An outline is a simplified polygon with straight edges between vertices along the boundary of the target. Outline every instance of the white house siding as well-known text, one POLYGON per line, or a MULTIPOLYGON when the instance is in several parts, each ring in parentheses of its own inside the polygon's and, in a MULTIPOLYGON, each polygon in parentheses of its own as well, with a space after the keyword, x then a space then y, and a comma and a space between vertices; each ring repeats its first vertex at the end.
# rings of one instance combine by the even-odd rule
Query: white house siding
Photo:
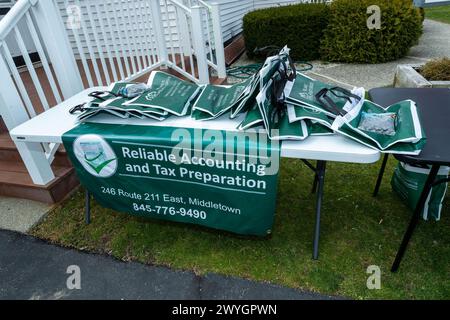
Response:
POLYGON ((251 11, 255 8, 254 0, 221 0, 211 1, 211 0, 207 2, 214 2, 219 4, 222 30, 223 40, 226 41, 230 39, 238 34, 242 32, 242 19, 245 14, 251 11))
POLYGON ((450 4, 450 0, 415 0, 416 4, 416 5, 420 6, 424 6, 441 5, 446 5, 450 4))
POLYGON ((258 9, 277 6, 286 5, 304 2, 309 2, 306 0, 280 0, 276 1, 272 0, 209 0, 206 2, 219 4, 221 16, 221 23, 224 42, 228 40, 242 32, 242 20, 245 14, 251 11, 258 9))

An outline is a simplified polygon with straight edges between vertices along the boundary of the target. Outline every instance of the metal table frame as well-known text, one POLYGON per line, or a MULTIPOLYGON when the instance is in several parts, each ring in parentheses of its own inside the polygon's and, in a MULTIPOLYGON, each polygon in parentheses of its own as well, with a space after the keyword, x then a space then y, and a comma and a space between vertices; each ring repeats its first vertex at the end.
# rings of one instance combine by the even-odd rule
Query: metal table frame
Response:
MULTIPOLYGON (((436 180, 437 175, 441 166, 440 164, 433 164, 422 191, 418 202, 415 208, 411 217, 410 221, 399 248, 394 261, 391 267, 391 272, 396 272, 400 265, 409 242, 418 223, 419 223, 421 214, 424 208, 426 200, 432 188, 437 185, 443 183, 450 181, 450 178, 444 179, 436 180)), ((382 165, 379 172, 376 184, 373 194, 374 198, 378 195, 379 189, 381 184, 385 169, 388 158, 388 154, 385 154, 383 160, 382 165)))
MULTIPOLYGON (((441 166, 450 166, 448 155, 448 149, 442 148, 439 143, 446 141, 448 130, 448 121, 450 113, 450 90, 442 88, 376 88, 369 91, 369 95, 374 102, 386 106, 392 103, 405 99, 411 99, 416 101, 419 107, 423 106, 423 110, 435 110, 428 112, 422 112, 421 116, 423 124, 428 141, 424 149, 420 155, 416 156, 400 155, 402 154, 394 155, 397 160, 410 164, 430 165, 431 169, 424 186, 416 206, 414 210, 391 268, 391 272, 396 272, 399 267, 413 233, 419 222, 427 198, 433 186, 442 183, 449 182, 448 178, 436 181, 437 175, 441 166)), ((373 194, 374 198, 378 194, 388 159, 389 155, 385 153, 378 176, 373 194)))
POLYGON ((319 251, 320 229, 321 215, 321 210, 323 198, 324 187, 326 168, 326 161, 317 161, 316 167, 313 167, 308 161, 303 159, 302 161, 312 170, 314 171, 315 175, 312 190, 312 194, 317 193, 316 198, 316 217, 314 233, 313 246, 313 259, 316 260, 318 259, 319 251))

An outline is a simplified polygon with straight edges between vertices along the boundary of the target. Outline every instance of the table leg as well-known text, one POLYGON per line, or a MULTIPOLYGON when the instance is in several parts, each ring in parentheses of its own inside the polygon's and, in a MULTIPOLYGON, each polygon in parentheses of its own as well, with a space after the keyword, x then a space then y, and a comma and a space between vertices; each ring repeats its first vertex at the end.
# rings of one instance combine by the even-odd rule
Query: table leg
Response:
POLYGON ((87 189, 86 191, 85 198, 85 222, 86 224, 90 224, 91 205, 90 200, 90 193, 87 189))
POLYGON ((319 181, 318 176, 317 178, 317 173, 314 174, 314 179, 313 186, 311 192, 311 193, 315 194, 313 193, 316 193, 317 189, 317 184, 319 181))
POLYGON ((426 200, 434 182, 437 176, 440 166, 438 165, 433 165, 427 179, 419 199, 412 216, 408 227, 404 235, 402 242, 400 246, 393 264, 391 268, 391 272, 396 272, 398 269, 410 239, 418 223, 425 204, 426 200))
POLYGON ((318 186, 317 190, 316 209, 316 217, 314 237, 313 246, 313 259, 316 260, 318 259, 319 251, 320 228, 321 208, 323 196, 324 181, 326 168, 326 161, 317 161, 317 169, 316 173, 318 186))
POLYGON ((382 180, 387 162, 389 154, 387 152, 384 156, 383 160, 382 165, 379 172, 375 188, 373 194, 374 197, 376 197, 379 191, 379 190, 382 180))
POLYGON ((15 140, 15 144, 28 171, 33 182, 38 185, 45 185, 51 181, 56 177, 53 172, 49 161, 47 158, 41 143, 21 141, 15 140))

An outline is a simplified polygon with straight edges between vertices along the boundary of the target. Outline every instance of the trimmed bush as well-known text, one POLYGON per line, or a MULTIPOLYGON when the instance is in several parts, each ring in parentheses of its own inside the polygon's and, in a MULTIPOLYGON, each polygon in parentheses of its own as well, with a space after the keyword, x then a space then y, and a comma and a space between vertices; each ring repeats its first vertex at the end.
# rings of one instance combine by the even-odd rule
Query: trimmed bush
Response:
POLYGON ((450 58, 441 58, 443 59, 438 59, 427 62, 424 66, 420 68, 420 72, 427 80, 432 81, 450 81, 450 58))
POLYGON ((321 52, 323 60, 356 63, 380 63, 398 59, 406 55, 411 47, 416 44, 422 33, 422 17, 419 9, 414 6, 412 0, 334 0, 331 5, 330 21, 321 43, 321 52), (369 29, 366 24, 370 16, 367 12, 367 8, 372 5, 378 5, 381 10, 381 29, 369 29))
POLYGON ((300 4, 269 8, 254 11, 245 15, 243 19, 243 30, 247 53, 250 58, 264 58, 267 56, 263 53, 255 53, 253 49, 268 46, 275 46, 282 47, 287 44, 291 50, 290 55, 295 60, 312 60, 320 58, 320 40, 328 23, 329 13, 329 6, 322 4, 300 4))
POLYGON ((425 9, 421 7, 420 6, 419 10, 421 17, 422 24, 424 22, 425 18, 425 9))

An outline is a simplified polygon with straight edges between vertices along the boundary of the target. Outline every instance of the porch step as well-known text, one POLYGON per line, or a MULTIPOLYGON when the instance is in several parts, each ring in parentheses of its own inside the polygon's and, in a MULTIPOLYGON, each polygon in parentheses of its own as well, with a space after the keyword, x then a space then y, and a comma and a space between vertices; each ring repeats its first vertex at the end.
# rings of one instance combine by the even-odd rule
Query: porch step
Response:
MULTIPOLYGON (((0 161, 22 161, 19 152, 18 152, 14 143, 10 137, 8 132, 0 133, 0 161)), ((66 152, 62 146, 61 146, 55 155, 55 159, 53 160, 53 164, 57 166, 65 166, 69 167, 71 164, 67 157, 66 152)))
POLYGON ((1 116, 0 117, 0 133, 6 132, 8 131, 6 126, 1 116))
POLYGON ((4 196, 22 198, 53 204, 60 201, 76 187, 79 183, 73 168, 52 166, 56 176, 55 180, 44 186, 34 185, 24 165, 15 163, 10 161, 0 161, 0 195, 4 196))
POLYGON ((44 186, 35 185, 32 181, 24 164, 13 142, 6 131, 0 134, 0 195, 5 196, 23 198, 52 204, 60 201, 79 184, 75 171, 67 157, 65 151, 63 150, 57 152, 52 167, 56 177, 53 181, 44 186))
POLYGON ((225 54, 225 60, 226 66, 229 66, 239 58, 245 51, 245 40, 243 34, 236 36, 229 44, 225 46, 224 50, 225 54))

